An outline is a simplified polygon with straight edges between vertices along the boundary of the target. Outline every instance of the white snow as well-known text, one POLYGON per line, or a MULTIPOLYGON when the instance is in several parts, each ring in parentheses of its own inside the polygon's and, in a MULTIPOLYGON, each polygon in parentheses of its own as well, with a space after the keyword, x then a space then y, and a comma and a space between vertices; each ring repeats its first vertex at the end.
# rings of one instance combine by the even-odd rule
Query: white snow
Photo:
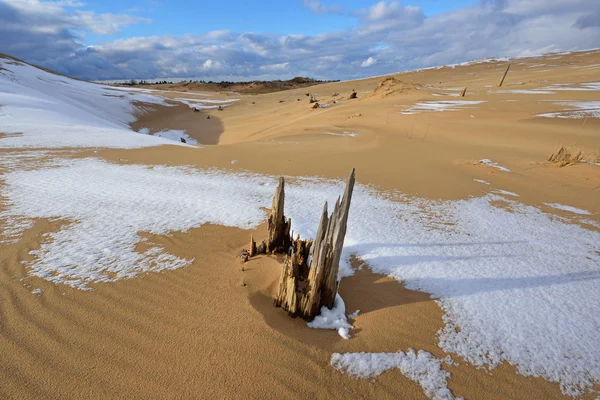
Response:
POLYGON ((573 119, 592 118, 600 118, 600 101, 586 101, 582 102, 572 101, 563 101, 561 102, 556 102, 553 104, 575 108, 572 110, 567 110, 535 115, 539 117, 568 119, 575 118, 573 119))
POLYGON ((141 93, 126 93, 107 86, 76 80, 44 71, 26 64, 0 57, 0 131, 10 136, 0 139, 0 148, 23 148, 106 147, 135 148, 165 144, 182 145, 184 144, 146 135, 138 135, 129 127, 129 123, 135 121, 137 115, 145 112, 148 104, 169 106, 163 98, 141 93))
POLYGON ((417 352, 410 348, 406 353, 401 351, 394 353, 348 353, 344 354, 334 353, 331 358, 331 365, 338 370, 355 377, 364 379, 378 376, 388 370, 397 368, 409 379, 418 383, 423 389, 427 397, 434 400, 450 400, 455 398, 447 386, 447 381, 451 374, 441 368, 442 361, 434 357, 431 353, 421 350, 417 352))
POLYGON ((186 142, 188 144, 198 144, 198 141, 189 136, 184 130, 164 130, 166 131, 161 131, 154 134, 156 136, 178 142, 181 142, 182 137, 186 142))
POLYGON ((570 212, 575 214, 584 215, 592 215, 589 211, 581 209, 566 205, 564 205, 557 203, 543 203, 546 205, 552 208, 570 212))
POLYGON ((474 105, 480 104, 486 101, 465 101, 459 100, 453 101, 447 100, 449 101, 433 101, 419 102, 412 106, 400 112, 402 114, 410 115, 413 114, 417 114, 423 112, 431 112, 454 111, 459 110, 465 108, 469 108, 474 105))
POLYGON ((510 172, 510 170, 506 168, 499 165, 497 165, 499 164, 488 159, 481 159, 483 160, 479 160, 479 163, 492 167, 493 167, 505 172, 510 172))
MULTIPOLYGON (((379 192, 368 186, 356 185, 340 271, 341 276, 352 274, 348 260, 351 254, 365 261, 374 271, 397 279, 410 289, 430 293, 444 310, 445 328, 439 332, 440 347, 478 366, 494 367, 505 361, 515 365, 522 374, 542 377, 560 384, 566 394, 580 393, 600 381, 600 312, 600 256, 597 252, 600 234, 562 217, 493 193, 458 201, 436 201, 406 196, 396 192, 379 192), (495 200, 504 200, 509 209, 494 207, 495 200)), ((271 176, 177 167, 111 164, 97 159, 32 158, 17 159, 0 158, 0 170, 2 174, 0 228, 11 219, 58 218, 65 222, 57 231, 49 232, 27 266, 29 274, 82 289, 88 289, 96 282, 108 282, 145 273, 185 267, 192 261, 167 253, 160 246, 142 238, 140 232, 166 235, 210 223, 245 228, 257 227, 267 217, 262 208, 270 205, 277 181, 271 176)), ((333 204, 343 190, 343 182, 312 178, 292 178, 286 184, 286 213, 294 222, 293 230, 303 237, 315 237, 321 204, 326 200, 333 204)))
POLYGON ((600 82, 586 82, 588 83, 566 84, 555 84, 545 88, 546 90, 561 91, 600 91, 600 82), (577 86, 571 86, 575 84, 577 86))
POLYGON ((239 101, 239 99, 221 100, 198 99, 184 98, 174 98, 173 100, 187 105, 193 109, 216 109, 220 107, 224 108, 230 106, 235 102, 239 101))
POLYGON ((499 189, 497 189, 492 192, 499 194, 506 195, 514 197, 520 197, 519 195, 513 192, 508 191, 499 189))
POLYGON ((329 135, 338 136, 355 137, 359 135, 357 134, 352 132, 348 132, 346 131, 341 133, 325 132, 325 134, 329 135))
POLYGON ((350 339, 349 330, 353 327, 347 320, 345 313, 345 303, 338 293, 335 300, 333 309, 329 309, 326 307, 322 307, 319 315, 311 322, 307 323, 310 328, 325 329, 330 329, 337 330, 340 336, 345 339, 350 339))
POLYGON ((520 89, 518 89, 513 90, 497 90, 492 93, 505 94, 532 94, 536 95, 543 94, 556 94, 556 92, 551 91, 547 90, 531 89, 532 90, 520 89))

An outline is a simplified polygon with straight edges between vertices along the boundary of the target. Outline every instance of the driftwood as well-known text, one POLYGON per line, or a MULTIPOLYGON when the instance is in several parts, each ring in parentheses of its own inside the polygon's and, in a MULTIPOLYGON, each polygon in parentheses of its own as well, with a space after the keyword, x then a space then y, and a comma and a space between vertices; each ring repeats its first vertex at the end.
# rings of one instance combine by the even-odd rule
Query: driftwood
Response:
POLYGON ((549 157, 548 161, 554 164, 559 167, 563 167, 577 164, 583 159, 583 155, 581 151, 573 148, 574 153, 571 153, 571 149, 566 148, 562 145, 558 150, 549 157))
POLYGON ((339 283, 337 279, 340 261, 347 225, 349 211, 355 180, 355 170, 352 169, 347 182, 345 192, 341 200, 338 198, 332 214, 328 215, 328 206, 325 202, 315 240, 302 240, 299 236, 294 240, 290 234, 291 219, 286 219, 283 212, 285 196, 284 179, 280 178, 268 221, 268 239, 257 245, 251 235, 249 258, 264 253, 285 253, 286 257, 283 265, 278 288, 274 303, 278 307, 282 307, 292 316, 312 320, 323 306, 330 308, 334 306, 339 283))
POLYGON ((500 87, 502 86, 505 79, 510 68, 511 64, 509 63, 501 79, 498 84, 498 87, 500 87))
POLYGON ((357 97, 357 93, 353 88, 353 91, 349 98, 350 99, 356 99, 357 97))
POLYGON ((461 91, 460 97, 465 97, 466 91, 467 91, 467 87, 465 87, 462 92, 461 91))
POLYGON ((316 104, 315 102, 311 108, 313 109, 316 109, 320 107, 320 105, 317 101, 316 104))

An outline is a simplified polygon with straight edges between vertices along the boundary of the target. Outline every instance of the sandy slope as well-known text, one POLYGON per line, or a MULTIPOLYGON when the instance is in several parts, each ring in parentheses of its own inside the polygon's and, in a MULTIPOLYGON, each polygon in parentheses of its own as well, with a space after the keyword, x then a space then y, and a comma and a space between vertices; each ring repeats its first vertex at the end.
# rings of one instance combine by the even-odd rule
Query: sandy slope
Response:
MULTIPOLYGON (((60 222, 40 220, 16 243, 0 244, 0 380, 1 398, 349 398, 425 398, 421 388, 394 369, 373 380, 355 380, 329 367, 331 353, 360 351, 391 352, 412 347, 443 357, 436 334, 443 325, 441 308, 424 293, 408 291, 395 281, 364 270, 343 280, 340 291, 349 312, 360 309, 351 341, 344 341, 332 331, 317 331, 273 308, 269 297, 279 274, 279 261, 261 256, 243 267, 236 255, 246 245, 250 232, 209 225, 183 233, 151 238, 172 254, 196 260, 188 268, 107 284, 95 284, 93 292, 84 292, 29 277, 21 262, 32 258, 28 251, 39 248, 44 233, 56 231, 60 222), (31 287, 43 289, 42 297, 31 294, 31 287)), ((499 93, 495 85, 506 64, 486 63, 402 74, 395 77, 414 84, 400 92, 372 94, 382 78, 322 85, 310 89, 330 107, 311 110, 304 89, 243 98, 225 111, 207 110, 196 114, 186 106, 156 108, 131 125, 136 129, 184 129, 201 142, 219 145, 196 148, 165 146, 140 149, 79 151, 68 157, 99 157, 113 162, 214 167, 281 175, 343 177, 351 167, 356 167, 359 182, 429 198, 460 199, 498 188, 517 193, 524 204, 561 203, 591 211, 590 219, 600 221, 600 167, 584 164, 560 169, 543 163, 561 144, 577 146, 589 157, 596 156, 600 143, 600 120, 539 118, 534 115, 565 109, 551 101, 599 101, 600 91, 559 91, 539 94, 499 93), (463 110, 400 115, 418 102, 464 100, 435 94, 453 93, 467 85, 466 101, 486 101, 463 110), (475 162, 486 157, 511 170, 507 173, 475 162), (347 100, 353 88, 359 93, 359 100, 347 100), (340 93, 341 102, 332 105, 332 94, 340 93), (473 181, 486 180, 490 186, 473 181)), ((512 366, 504 365, 489 372, 465 364, 444 367, 453 374, 448 386, 456 397, 492 399, 564 398, 558 384, 517 374, 512 366)), ((531 90, 559 83, 598 82, 600 69, 581 67, 600 64, 600 52, 516 60, 503 90, 531 90)), ((570 213, 546 208, 550 212, 570 217, 570 213)), ((264 235, 263 225, 255 235, 264 235)))
POLYGON ((488 63, 399 74, 398 79, 420 85, 420 90, 411 89, 386 95, 371 95, 383 78, 315 86, 312 91, 327 104, 332 104, 332 94, 339 93, 342 100, 329 108, 311 110, 305 89, 244 98, 233 107, 222 112, 210 111, 195 113, 166 108, 136 121, 136 127, 150 125, 158 120, 162 128, 172 119, 179 130, 188 127, 190 134, 202 143, 213 143, 220 129, 219 146, 199 150, 177 149, 177 157, 156 147, 133 152, 110 151, 101 153, 109 159, 126 158, 132 162, 151 160, 158 163, 227 167, 274 174, 344 177, 350 167, 357 167, 362 181, 384 188, 397 188, 406 193, 436 198, 464 198, 487 189, 472 179, 485 180, 502 189, 519 193, 526 204, 563 203, 586 209, 597 214, 600 210, 600 175, 596 166, 586 165, 559 169, 544 163, 561 145, 576 147, 584 151, 590 161, 599 156, 600 122, 599 118, 577 119, 540 118, 535 115, 569 108, 553 103, 567 100, 592 101, 600 99, 600 91, 545 91, 541 94, 503 93, 515 90, 540 90, 556 83, 571 84, 599 81, 600 67, 585 69, 581 66, 600 64, 600 52, 517 60, 513 64, 502 89, 495 87, 507 63, 488 63), (404 115, 399 113, 420 101, 486 101, 465 109, 404 115), (493 168, 473 164, 484 157, 512 170, 507 174, 493 168), (433 95, 438 94, 458 94, 465 85, 468 91, 465 98, 433 95), (359 92, 360 100, 347 100, 353 89, 359 92), (343 136, 344 131, 354 133, 355 137, 343 136))

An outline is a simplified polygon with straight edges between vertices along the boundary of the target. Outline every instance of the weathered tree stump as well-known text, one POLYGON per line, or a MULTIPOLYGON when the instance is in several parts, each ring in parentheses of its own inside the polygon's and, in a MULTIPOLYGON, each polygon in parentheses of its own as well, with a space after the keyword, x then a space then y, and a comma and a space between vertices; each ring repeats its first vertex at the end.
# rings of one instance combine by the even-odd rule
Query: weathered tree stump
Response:
POLYGON ((286 255, 280 278, 278 289, 274 301, 275 305, 284 309, 291 315, 310 320, 317 316, 322 306, 333 308, 339 284, 337 279, 341 255, 346 231, 350 205, 355 181, 355 169, 351 170, 343 197, 337 199, 331 217, 328 213, 328 206, 325 202, 315 240, 302 240, 299 236, 295 239, 290 235, 291 219, 286 219, 284 213, 285 188, 284 177, 280 178, 272 204, 271 212, 268 221, 268 239, 257 245, 252 235, 250 242, 249 258, 261 254, 282 253, 286 255))
POLYGON ((349 98, 350 99, 356 99, 357 97, 357 93, 354 89, 352 93, 349 98))

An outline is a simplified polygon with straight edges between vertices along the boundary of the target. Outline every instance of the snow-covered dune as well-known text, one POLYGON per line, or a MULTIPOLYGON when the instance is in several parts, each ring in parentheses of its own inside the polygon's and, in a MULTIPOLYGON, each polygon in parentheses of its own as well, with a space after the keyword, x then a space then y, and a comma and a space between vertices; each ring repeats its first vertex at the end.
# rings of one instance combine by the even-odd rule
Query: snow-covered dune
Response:
POLYGON ((153 104, 168 105, 162 98, 142 93, 131 93, 115 90, 108 86, 81 81, 45 71, 27 64, 6 58, 0 58, 0 131, 5 137, 0 136, 0 148, 19 148, 23 147, 50 148, 73 147, 109 147, 132 148, 177 143, 169 139, 138 134, 130 129, 129 123, 134 122, 136 113, 144 112, 144 104, 153 104))

